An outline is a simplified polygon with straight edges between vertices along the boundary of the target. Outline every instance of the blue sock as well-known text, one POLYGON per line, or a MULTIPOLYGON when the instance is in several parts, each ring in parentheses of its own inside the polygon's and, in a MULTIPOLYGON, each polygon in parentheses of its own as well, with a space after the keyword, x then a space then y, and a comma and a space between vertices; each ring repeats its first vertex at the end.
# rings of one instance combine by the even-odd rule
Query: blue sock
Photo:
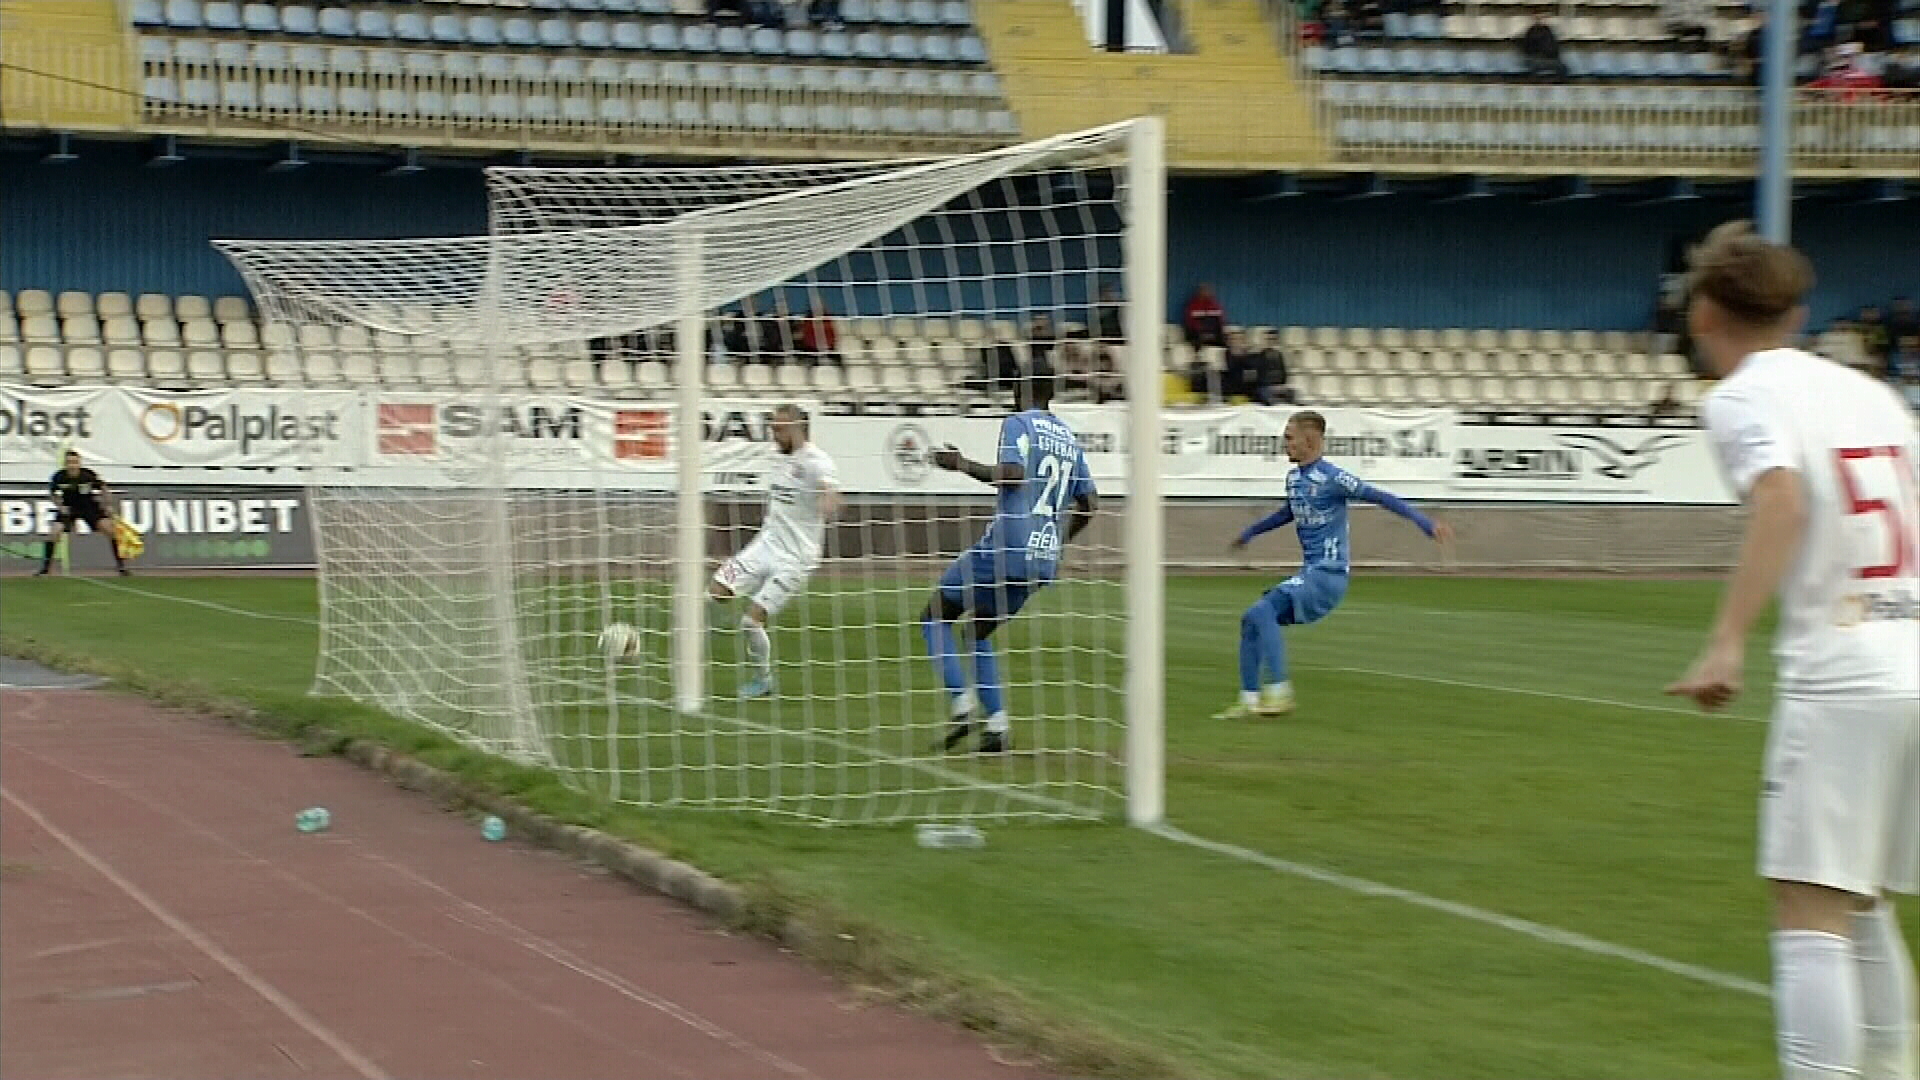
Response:
POLYGON ((1004 709, 1004 693, 998 664, 997 653, 990 639, 982 638, 972 641, 978 697, 983 711, 989 717, 998 716, 1004 709))
POLYGON ((1255 623, 1260 617, 1262 606, 1258 604, 1244 613, 1241 622, 1239 661, 1241 689, 1247 692, 1257 691, 1261 685, 1259 679, 1261 658, 1259 637, 1255 623))
POLYGON ((1270 676, 1270 682, 1284 682, 1288 680, 1284 641, 1279 620, 1269 605, 1262 604, 1257 628, 1259 651, 1263 665, 1270 676))
POLYGON ((929 654, 933 658, 944 685, 951 693, 958 694, 966 690, 966 680, 957 652, 952 623, 934 616, 923 622, 922 627, 929 654))

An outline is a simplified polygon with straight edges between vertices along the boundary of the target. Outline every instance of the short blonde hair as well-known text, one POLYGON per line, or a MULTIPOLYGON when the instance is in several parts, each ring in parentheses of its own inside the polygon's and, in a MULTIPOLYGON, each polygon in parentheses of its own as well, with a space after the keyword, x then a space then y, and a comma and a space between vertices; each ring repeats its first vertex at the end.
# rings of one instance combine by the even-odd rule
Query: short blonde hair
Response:
POLYGON ((1736 319, 1755 325, 1774 325, 1800 307, 1816 282, 1810 261, 1792 246, 1772 243, 1756 233, 1750 221, 1729 222, 1714 229, 1701 244, 1689 251, 1689 294, 1705 296, 1736 319))

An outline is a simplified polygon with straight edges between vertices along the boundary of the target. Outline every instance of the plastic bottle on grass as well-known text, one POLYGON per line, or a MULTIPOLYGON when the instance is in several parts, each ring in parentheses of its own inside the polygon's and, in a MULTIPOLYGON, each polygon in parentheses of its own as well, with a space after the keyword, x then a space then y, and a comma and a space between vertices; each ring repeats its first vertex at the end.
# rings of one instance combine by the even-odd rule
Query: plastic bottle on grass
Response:
POLYGON ((303 833, 312 833, 327 830, 330 826, 330 813, 325 807, 312 807, 299 812, 296 816, 296 828, 303 833))
POLYGON ((490 815, 483 819, 481 826, 482 836, 488 841, 498 841, 504 838, 506 834, 506 825, 499 817, 490 815))
POLYGON ((916 828, 916 836, 919 846, 927 848, 977 848, 985 846, 985 838, 981 830, 971 825, 934 823, 921 823, 916 828))

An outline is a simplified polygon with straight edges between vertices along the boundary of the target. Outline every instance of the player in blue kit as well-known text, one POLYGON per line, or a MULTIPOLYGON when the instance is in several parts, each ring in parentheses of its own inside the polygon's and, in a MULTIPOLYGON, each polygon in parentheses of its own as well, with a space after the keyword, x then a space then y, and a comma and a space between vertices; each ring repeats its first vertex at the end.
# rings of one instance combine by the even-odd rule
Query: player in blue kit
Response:
POLYGON ((1303 552, 1302 571, 1266 592, 1241 618, 1240 661, 1241 699, 1216 717, 1220 720, 1285 715, 1295 704, 1287 669, 1281 626, 1311 624, 1330 614, 1344 598, 1349 581, 1348 503, 1355 500, 1377 504, 1408 520, 1442 545, 1451 542, 1452 532, 1447 524, 1434 522, 1399 497, 1374 487, 1323 459, 1326 419, 1316 412, 1304 411, 1292 415, 1283 434, 1288 459, 1297 465, 1286 475, 1287 504, 1241 533, 1232 546, 1237 551, 1260 534, 1295 523, 1303 552))
POLYGON ((1056 579, 1062 549, 1092 522, 1098 496, 1081 447, 1071 427, 1049 411, 1056 381, 1051 367, 1041 360, 1015 385, 1016 411, 1001 423, 997 463, 972 462, 950 445, 933 453, 934 465, 962 473, 997 488, 995 516, 984 536, 950 565, 921 616, 923 635, 950 699, 951 725, 943 747, 951 751, 976 731, 979 714, 986 716, 977 749, 984 754, 1010 750, 1011 742, 997 655, 990 639, 995 629, 1020 611, 1034 592, 1056 579), (973 653, 974 689, 969 689, 959 656, 963 648, 973 653), (1063 541, 1060 517, 1071 501, 1063 541))

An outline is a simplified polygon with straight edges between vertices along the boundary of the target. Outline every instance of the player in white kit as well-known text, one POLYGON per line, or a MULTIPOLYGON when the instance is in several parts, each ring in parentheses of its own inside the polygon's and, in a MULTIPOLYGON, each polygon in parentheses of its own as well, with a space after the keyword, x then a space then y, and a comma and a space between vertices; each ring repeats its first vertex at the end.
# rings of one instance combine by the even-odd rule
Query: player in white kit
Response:
POLYGON ((1751 510, 1745 541, 1704 652, 1671 691, 1717 709, 1739 693, 1747 633, 1778 590, 1776 698, 1764 768, 1758 863, 1774 894, 1773 985, 1780 1066, 1787 1080, 1912 1080, 1916 1073, 1914 968, 1887 894, 1920 892, 1920 494, 1920 441, 1915 417, 1887 386, 1850 369, 1787 346, 1800 327, 1813 272, 1804 257, 1738 223, 1717 228, 1693 255, 1689 327, 1709 370, 1722 380, 1706 399, 1702 416, 1728 480, 1751 510))
POLYGON ((745 548, 721 564, 711 582, 710 595, 719 602, 744 595, 750 602, 740 621, 751 678, 740 689, 741 697, 754 698, 772 695, 771 645, 766 626, 803 587, 822 559, 825 526, 840 508, 839 478, 832 458, 808 440, 808 421, 799 408, 789 404, 775 409, 770 430, 780 455, 767 473, 768 502, 760 531, 745 548))

